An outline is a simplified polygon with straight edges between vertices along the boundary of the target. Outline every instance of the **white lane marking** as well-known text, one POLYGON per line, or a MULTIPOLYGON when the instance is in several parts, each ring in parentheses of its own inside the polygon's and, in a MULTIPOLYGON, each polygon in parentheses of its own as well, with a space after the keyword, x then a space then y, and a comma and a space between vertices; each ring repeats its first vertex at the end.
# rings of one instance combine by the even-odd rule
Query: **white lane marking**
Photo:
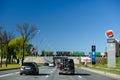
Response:
POLYGON ((80 78, 82 78, 82 76, 77 76, 80 78))
POLYGON ((52 73, 54 71, 49 71, 52 73))
POLYGON ((46 78, 50 76, 46 75, 45 78, 46 76, 46 78))
POLYGON ((0 75, 0 77, 4 77, 16 74, 20 73, 19 72, 15 72, 15 73, 6 74, 4 75, 0 75))
POLYGON ((50 71, 52 73, 57 69, 55 68, 50 71))
POLYGON ((53 70, 53 73, 56 69, 55 67, 53 70))

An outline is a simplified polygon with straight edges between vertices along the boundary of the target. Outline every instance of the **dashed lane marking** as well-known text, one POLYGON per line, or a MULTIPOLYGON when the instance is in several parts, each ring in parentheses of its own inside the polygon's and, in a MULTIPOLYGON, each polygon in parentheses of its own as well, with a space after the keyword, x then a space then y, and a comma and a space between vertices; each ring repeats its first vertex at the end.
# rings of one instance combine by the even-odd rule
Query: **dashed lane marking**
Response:
POLYGON ((82 76, 77 76, 80 78, 82 78, 82 76))
POLYGON ((52 73, 53 73, 53 71, 49 71, 52 73))
POLYGON ((50 76, 46 75, 45 78, 46 76, 46 78, 50 76))

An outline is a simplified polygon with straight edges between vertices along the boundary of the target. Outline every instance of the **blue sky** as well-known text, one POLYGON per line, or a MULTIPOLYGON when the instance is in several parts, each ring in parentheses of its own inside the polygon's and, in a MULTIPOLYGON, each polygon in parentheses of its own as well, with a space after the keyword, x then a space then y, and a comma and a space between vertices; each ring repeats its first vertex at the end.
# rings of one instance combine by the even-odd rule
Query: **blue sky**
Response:
POLYGON ((114 31, 115 37, 115 38, 120 39, 120 1, 118 0, 0 0, 0 25, 2 25, 3 26, 5 30, 10 31, 15 33, 16 37, 20 36, 20 35, 16 30, 16 24, 18 23, 22 25, 26 22, 27 22, 31 25, 36 25, 40 31, 39 32, 30 42, 34 44, 39 51, 43 49, 47 50, 60 51, 82 51, 87 52, 91 51, 91 45, 96 45, 96 51, 104 52, 107 44, 106 39, 105 32, 110 29, 114 31))

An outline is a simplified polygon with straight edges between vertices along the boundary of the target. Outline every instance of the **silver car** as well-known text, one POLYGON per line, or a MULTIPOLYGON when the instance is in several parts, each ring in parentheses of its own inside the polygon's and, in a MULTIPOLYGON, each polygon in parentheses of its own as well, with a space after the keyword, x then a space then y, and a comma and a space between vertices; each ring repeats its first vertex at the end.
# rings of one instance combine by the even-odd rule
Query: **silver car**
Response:
POLYGON ((54 67, 55 66, 53 62, 51 62, 50 64, 49 62, 49 67, 54 67))

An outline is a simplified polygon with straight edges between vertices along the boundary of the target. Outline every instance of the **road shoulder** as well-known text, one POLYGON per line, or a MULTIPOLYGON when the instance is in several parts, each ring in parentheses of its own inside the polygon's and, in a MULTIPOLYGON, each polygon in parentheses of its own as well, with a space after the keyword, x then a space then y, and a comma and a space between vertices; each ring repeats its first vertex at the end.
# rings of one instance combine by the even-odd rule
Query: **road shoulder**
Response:
POLYGON ((84 70, 90 71, 96 73, 106 76, 116 79, 120 79, 120 75, 110 73, 103 71, 96 70, 90 69, 86 67, 78 67, 84 70))

